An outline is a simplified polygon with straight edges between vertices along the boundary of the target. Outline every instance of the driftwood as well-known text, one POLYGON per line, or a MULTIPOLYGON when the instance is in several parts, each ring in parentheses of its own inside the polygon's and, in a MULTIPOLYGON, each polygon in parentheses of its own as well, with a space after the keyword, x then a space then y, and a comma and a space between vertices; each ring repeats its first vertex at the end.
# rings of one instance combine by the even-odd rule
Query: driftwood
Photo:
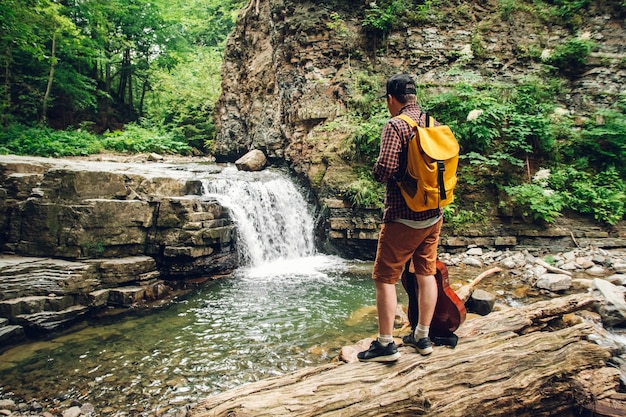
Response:
POLYGON ((205 399, 192 410, 192 417, 220 416, 239 417, 259 416, 416 416, 551 416, 577 409, 598 410, 604 406, 619 410, 625 403, 618 398, 619 370, 606 364, 618 347, 607 343, 593 343, 594 339, 608 340, 602 328, 569 313, 589 308, 597 300, 588 294, 578 294, 536 303, 522 308, 509 308, 465 322, 456 332, 460 339, 457 348, 437 347, 431 356, 422 357, 411 348, 400 346, 401 358, 393 364, 365 363, 333 363, 245 385, 205 399))
POLYGON ((475 286, 483 280, 486 277, 495 273, 499 273, 503 270, 499 267, 495 267, 483 272, 470 282, 470 283, 463 286, 455 291, 461 300, 465 303, 468 301, 473 292, 475 286))

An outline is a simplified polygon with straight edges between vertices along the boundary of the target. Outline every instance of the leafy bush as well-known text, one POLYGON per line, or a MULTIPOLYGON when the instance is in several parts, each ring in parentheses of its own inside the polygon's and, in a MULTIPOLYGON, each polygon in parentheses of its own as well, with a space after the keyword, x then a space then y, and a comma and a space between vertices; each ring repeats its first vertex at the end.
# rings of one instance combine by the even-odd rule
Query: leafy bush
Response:
POLYGON ((351 183, 345 193, 346 196, 353 206, 358 208, 369 207, 373 207, 381 209, 384 207, 383 201, 384 191, 384 185, 372 180, 371 175, 363 173, 360 176, 358 180, 351 183))
POLYGON ((547 178, 550 174, 550 170, 540 170, 533 178, 532 183, 504 187, 505 192, 507 193, 513 205, 513 212, 526 220, 530 218, 543 222, 550 223, 554 221, 557 216, 559 216, 564 205, 562 197, 552 189, 547 188, 548 183, 547 178))
POLYGON ((380 6, 375 2, 370 3, 369 7, 365 12, 365 17, 362 23, 363 26, 367 29, 382 37, 389 33, 396 23, 398 15, 401 15, 404 8, 404 2, 401 0, 393 0, 391 1, 382 1, 380 6))
POLYGON ((487 218, 485 215, 486 209, 484 208, 484 204, 475 203, 473 209, 471 210, 460 208, 454 203, 443 207, 444 215, 444 222, 452 226, 453 230, 458 232, 472 225, 476 224, 485 223, 487 218))
POLYGON ((549 183, 562 196, 565 207, 582 214, 589 214, 596 220, 613 225, 623 219, 626 212, 626 181, 620 176, 615 168, 610 168, 603 172, 596 174, 582 171, 570 166, 554 171, 550 178, 549 183))
POLYGON ((144 152, 171 153, 190 154, 191 148, 184 139, 171 132, 167 132, 163 128, 148 125, 142 126, 132 123, 126 125, 124 130, 105 134, 105 138, 102 141, 102 145, 105 149, 118 152, 142 153, 144 152))
POLYGON ((380 147, 380 138, 382 129, 388 117, 388 116, 381 114, 363 121, 357 126, 353 135, 348 139, 354 152, 355 159, 366 163, 367 164, 373 164, 378 156, 380 147))
POLYGON ((382 80, 377 76, 369 74, 366 72, 362 71, 350 74, 351 83, 349 87, 350 95, 349 93, 348 105, 354 115, 358 117, 367 118, 387 110, 384 104, 384 100, 380 99, 381 92, 382 80))
POLYGON ((189 145, 201 150, 211 151, 211 143, 215 135, 215 128, 212 116, 214 105, 218 98, 221 91, 220 85, 221 81, 220 73, 222 56, 220 51, 216 48, 197 48, 194 57, 185 56, 178 65, 167 72, 160 72, 153 75, 155 87, 147 96, 147 116, 153 123, 162 125, 187 141, 189 145))
POLYGON ((552 24, 556 23, 560 23, 573 30, 577 29, 581 25, 582 21, 581 14, 587 13, 582 9, 586 9, 591 2, 591 0, 545 0, 541 2, 535 2, 538 11, 545 21, 552 24))
POLYGON ((348 104, 351 110, 344 127, 350 134, 347 140, 346 147, 351 151, 350 159, 372 165, 379 153, 380 137, 383 126, 390 116, 384 102, 380 97, 381 85, 380 79, 365 72, 353 73, 353 81, 350 87, 350 98, 348 104))
POLYGON ((0 154, 30 155, 48 157, 57 157, 87 155, 100 152, 102 146, 98 137, 84 130, 56 130, 45 126, 35 127, 30 127, 19 124, 12 124, 0 131, 0 154))
POLYGON ((614 167, 620 173, 622 177, 626 177, 626 165, 622 162, 626 160, 626 114, 612 109, 603 109, 593 116, 596 116, 585 123, 574 145, 577 150, 576 154, 581 155, 585 155, 588 162, 592 167, 598 170, 606 170, 614 167))
POLYGON ((342 37, 348 36, 349 31, 345 21, 337 12, 330 12, 330 21, 326 23, 326 25, 330 31, 342 37))
POLYGON ((547 63, 557 68, 562 73, 567 76, 576 76, 584 72, 587 64, 587 59, 595 45, 595 43, 591 41, 578 38, 572 38, 555 49, 551 57, 547 59, 547 63))

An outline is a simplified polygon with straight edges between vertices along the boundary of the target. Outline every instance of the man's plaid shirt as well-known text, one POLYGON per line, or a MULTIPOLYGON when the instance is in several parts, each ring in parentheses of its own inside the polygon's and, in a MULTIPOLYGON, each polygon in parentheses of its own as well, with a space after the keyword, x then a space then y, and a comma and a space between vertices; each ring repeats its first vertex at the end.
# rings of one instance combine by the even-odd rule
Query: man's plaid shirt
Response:
MULTIPOLYGON (((376 163, 373 168, 374 179, 379 182, 386 182, 386 190, 384 202, 385 206, 383 217, 383 222, 390 222, 397 219, 420 220, 425 220, 442 215, 442 208, 417 212, 411 210, 406 204, 396 181, 402 178, 406 171, 408 142, 413 134, 411 127, 404 121, 394 117, 385 124, 381 136, 380 152, 376 163)), ((400 114, 406 114, 414 120, 421 126, 425 126, 425 115, 416 104, 410 104, 400 109, 400 114)))

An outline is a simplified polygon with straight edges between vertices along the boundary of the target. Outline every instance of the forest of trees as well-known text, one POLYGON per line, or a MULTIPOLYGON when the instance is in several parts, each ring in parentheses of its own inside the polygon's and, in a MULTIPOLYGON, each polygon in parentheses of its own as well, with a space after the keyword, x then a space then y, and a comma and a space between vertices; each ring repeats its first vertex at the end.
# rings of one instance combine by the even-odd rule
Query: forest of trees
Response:
MULTIPOLYGON (((13 133, 24 130, 14 126, 36 126, 60 129, 83 127, 91 132, 99 133, 115 131, 130 122, 148 123, 168 129, 188 145, 203 149, 205 140, 213 134, 209 115, 219 94, 221 60, 225 39, 234 26, 242 1, 227 0, 0 0, 0 125, 13 133)), ((0 145, 11 145, 6 138, 0 145)))

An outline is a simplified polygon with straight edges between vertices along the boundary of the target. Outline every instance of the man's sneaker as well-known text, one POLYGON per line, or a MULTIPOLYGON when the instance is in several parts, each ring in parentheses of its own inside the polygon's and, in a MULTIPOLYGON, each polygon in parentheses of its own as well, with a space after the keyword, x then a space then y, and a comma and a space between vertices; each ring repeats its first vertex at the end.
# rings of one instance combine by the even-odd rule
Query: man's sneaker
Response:
POLYGON ((373 340, 368 350, 358 353, 357 356, 360 361, 383 362, 392 362, 397 360, 401 355, 398 351, 396 346, 394 342, 389 343, 387 346, 383 346, 378 340, 373 340))
POLYGON ((414 347, 421 355, 430 355, 433 351, 431 340, 427 337, 421 338, 418 340, 416 340, 413 333, 403 337, 403 344, 414 347))

